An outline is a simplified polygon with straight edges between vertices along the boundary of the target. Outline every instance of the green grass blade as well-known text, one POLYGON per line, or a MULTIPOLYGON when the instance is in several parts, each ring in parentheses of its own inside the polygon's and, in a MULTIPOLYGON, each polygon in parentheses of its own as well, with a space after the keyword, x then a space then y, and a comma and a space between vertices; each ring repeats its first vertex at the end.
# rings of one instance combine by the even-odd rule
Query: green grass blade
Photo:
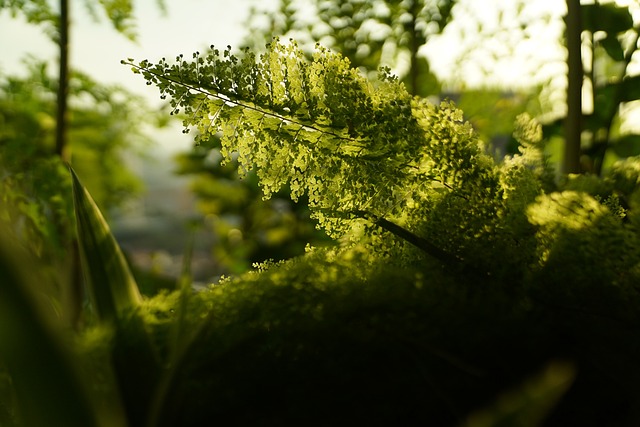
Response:
POLYGON ((144 425, 149 410, 149 406, 161 372, 161 356, 157 353, 140 312, 134 309, 139 308, 142 300, 137 284, 122 253, 105 220, 87 190, 83 187, 74 171, 71 169, 78 238, 83 269, 91 302, 95 309, 98 319, 115 327, 114 345, 111 356, 120 394, 130 425, 144 425))
POLYGON ((114 320, 125 309, 140 304, 141 296, 134 278, 124 257, 103 216, 88 192, 82 185, 74 171, 70 168, 73 181, 73 194, 77 225, 77 231, 83 269, 87 283, 89 296, 100 320, 114 320))
POLYGON ((60 329, 56 328, 56 318, 49 316, 36 301, 34 291, 43 284, 33 274, 29 276, 26 272, 33 271, 34 265, 24 254, 16 255, 19 246, 14 242, 10 242, 0 231, 0 360, 6 365, 15 388, 19 413, 25 426, 70 426, 87 427, 99 425, 91 404, 86 385, 82 383, 79 375, 74 368, 74 357, 64 348, 60 329))

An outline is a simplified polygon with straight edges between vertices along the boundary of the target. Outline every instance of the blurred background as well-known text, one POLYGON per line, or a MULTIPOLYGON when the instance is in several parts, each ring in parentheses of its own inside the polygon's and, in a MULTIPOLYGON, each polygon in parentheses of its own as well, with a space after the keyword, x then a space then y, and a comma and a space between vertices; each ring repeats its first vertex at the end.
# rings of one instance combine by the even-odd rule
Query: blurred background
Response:
MULTIPOLYGON (((497 159, 517 150, 511 135, 515 116, 526 111, 546 124, 549 157, 558 164, 563 140, 556 127, 566 114, 567 52, 564 41, 566 2, 555 0, 275 0, 185 0, 106 2, 70 2, 68 23, 69 111, 66 155, 107 216, 115 234, 144 284, 152 288, 171 285, 180 272, 182 255, 193 246, 192 272, 196 283, 207 284, 224 274, 241 273, 258 261, 283 259, 302 253, 307 242, 320 246, 328 241, 309 219, 304 200, 292 204, 285 191, 264 202, 254 176, 239 182, 232 167, 219 167, 218 141, 212 140, 194 148, 193 135, 183 135, 180 121, 171 118, 155 87, 148 86, 119 61, 127 58, 156 60, 206 50, 208 46, 261 49, 273 36, 294 37, 308 53, 317 41, 345 55, 364 73, 374 78, 377 67, 388 66, 404 81, 411 93, 437 101, 449 97, 461 107, 497 159)), ((18 206, 11 218, 39 256, 53 258, 69 232, 58 219, 72 215, 60 192, 69 186, 51 155, 54 151, 59 81, 61 2, 13 0, 0 2, 0 156, 3 202, 18 206)), ((612 21, 592 24, 590 38, 583 35, 583 60, 588 79, 583 88, 583 112, 587 117, 601 100, 595 90, 621 75, 637 75, 637 64, 617 51, 625 46, 625 24, 638 22, 638 1, 602 2, 608 14, 584 10, 586 21, 593 12, 612 21)), ((613 150, 585 158, 585 167, 596 174, 617 157, 640 154, 634 126, 635 103, 615 105, 615 120, 608 123, 611 134, 628 137, 613 150)))

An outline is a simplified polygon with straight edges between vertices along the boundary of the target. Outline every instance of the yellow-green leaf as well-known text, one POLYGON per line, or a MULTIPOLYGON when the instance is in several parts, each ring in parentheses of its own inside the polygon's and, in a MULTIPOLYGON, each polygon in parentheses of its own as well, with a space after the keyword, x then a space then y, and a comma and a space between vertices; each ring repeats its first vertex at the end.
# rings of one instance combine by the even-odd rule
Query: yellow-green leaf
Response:
POLYGON ((98 316, 102 320, 108 320, 117 318, 119 313, 128 308, 136 306, 141 302, 141 296, 134 278, 124 257, 103 216, 88 192, 81 184, 75 172, 71 169, 73 181, 73 192, 78 238, 84 274, 90 298, 98 316))

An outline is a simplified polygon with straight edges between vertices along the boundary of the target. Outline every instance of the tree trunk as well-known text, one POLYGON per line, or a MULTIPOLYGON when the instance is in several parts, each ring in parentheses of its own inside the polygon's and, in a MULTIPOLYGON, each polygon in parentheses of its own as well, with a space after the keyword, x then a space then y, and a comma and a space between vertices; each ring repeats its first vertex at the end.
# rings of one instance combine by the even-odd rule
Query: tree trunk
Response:
POLYGON ((565 18, 566 28, 566 36, 568 75, 567 100, 567 115, 565 121, 565 144, 563 164, 563 173, 581 173, 580 159, 582 120, 582 104, 581 99, 582 95, 583 67, 581 53, 581 34, 582 30, 580 0, 567 0, 567 14, 565 18))
POLYGON ((59 76, 57 98, 57 114, 56 121, 55 152, 66 162, 70 161, 67 144, 67 127, 68 115, 67 106, 69 79, 69 61, 68 57, 69 51, 69 17, 68 0, 60 0, 59 41, 58 39, 60 53, 59 64, 59 76))
MULTIPOLYGON (((68 122, 69 66, 69 35, 70 21, 68 0, 60 0, 60 13, 58 26, 59 34, 59 67, 55 143, 55 152, 66 164, 71 162, 70 148, 67 140, 68 122)), ((76 237, 71 237, 68 247, 68 274, 64 298, 70 326, 78 327, 80 323, 83 299, 82 280, 78 243, 76 237)), ((61 236, 75 236, 72 222, 67 218, 57 218, 61 236)))
POLYGON ((417 28, 417 20, 421 5, 419 4, 418 0, 413 0, 408 13, 412 16, 407 28, 409 37, 410 62, 409 79, 410 93, 413 95, 419 95, 419 83, 420 73, 417 53, 420 47, 420 39, 417 28))

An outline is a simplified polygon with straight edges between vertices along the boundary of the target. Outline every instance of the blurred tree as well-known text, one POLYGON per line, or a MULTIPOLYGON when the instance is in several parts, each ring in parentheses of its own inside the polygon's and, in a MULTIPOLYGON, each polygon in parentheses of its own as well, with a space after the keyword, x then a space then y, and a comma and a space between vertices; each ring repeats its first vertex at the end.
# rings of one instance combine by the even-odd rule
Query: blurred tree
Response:
POLYGON ((556 4, 521 0, 512 2, 504 2, 491 13, 490 24, 477 17, 478 2, 460 1, 453 12, 454 20, 463 15, 468 23, 460 35, 465 46, 456 65, 457 74, 451 78, 461 80, 471 67, 487 76, 500 74, 498 69, 510 66, 504 59, 519 56, 520 62, 530 64, 527 76, 534 86, 541 84, 541 97, 550 97, 549 101, 541 100, 540 120, 545 124, 545 137, 562 143, 558 163, 564 172, 601 174, 602 168, 611 164, 618 158, 640 154, 640 137, 631 124, 632 110, 637 107, 640 94, 637 89, 639 77, 630 65, 638 46, 639 25, 632 17, 638 9, 638 4, 620 5, 613 1, 582 2, 578 0, 566 0, 564 10, 556 4), (546 43, 557 43, 559 55, 554 55, 552 46, 548 45, 535 50, 530 47, 540 44, 548 32, 557 34, 557 42, 547 38, 546 43), (553 29, 559 27, 566 31, 554 33, 553 29), (542 49, 548 54, 543 58, 539 53, 542 49))
MULTIPOLYGON (((22 78, 0 75, 0 163, 3 173, 3 183, 16 185, 23 192, 14 196, 27 199, 34 204, 28 208, 43 214, 59 210, 44 206, 50 203, 57 204, 61 208, 60 215, 64 218, 70 218, 70 207, 61 192, 68 188, 67 171, 63 169, 60 183, 52 177, 50 168, 58 169, 61 165, 52 154, 55 149, 56 80, 47 73, 47 64, 32 60, 27 62, 28 75, 22 78)), ((122 164, 123 151, 140 145, 147 139, 141 129, 131 124, 143 121, 150 113, 141 99, 116 86, 101 85, 82 73, 72 72, 70 82, 70 144, 73 151, 75 167, 83 174, 99 205, 107 210, 119 205, 127 198, 137 193, 141 188, 141 183, 135 175, 122 164)), ((30 239, 28 243, 42 245, 41 239, 30 239)), ((54 243, 64 240, 63 236, 52 237, 54 243)), ((51 249, 57 251, 61 249, 55 245, 51 249)), ((31 222, 35 226, 34 217, 31 222)))
MULTIPOLYGON (((572 97, 586 99, 592 110, 588 111, 587 106, 577 111, 576 115, 580 115, 580 121, 570 119, 571 109, 568 110, 567 127, 575 126, 579 137, 578 141, 573 143, 577 148, 569 152, 565 164, 568 172, 569 165, 577 164, 578 171, 600 175, 605 164, 605 158, 610 150, 617 157, 626 157, 640 154, 640 135, 633 131, 622 134, 620 127, 622 116, 629 106, 640 100, 640 77, 628 68, 637 49, 640 35, 640 24, 635 23, 630 9, 613 3, 596 2, 582 5, 579 10, 569 7, 567 19, 567 33, 577 32, 583 42, 572 49, 568 39, 567 46, 569 52, 575 51, 576 59, 580 67, 575 76, 569 74, 569 81, 578 80, 576 92, 568 94, 568 106, 572 103, 572 97), (571 13, 579 14, 579 19, 571 19, 571 13), (579 28, 572 30, 570 23, 579 28)), ((567 138, 567 146, 572 142, 567 138)), ((568 67, 571 73, 572 65, 568 67)))
MULTIPOLYGON (((0 75, 0 202, 3 216, 12 223, 22 242, 38 257, 56 266, 52 271, 69 273, 71 259, 69 245, 74 236, 69 174, 59 155, 55 153, 56 79, 49 76, 45 63, 30 61, 28 67, 28 75, 22 78, 0 75)), ((119 206, 126 199, 138 193, 141 188, 141 182, 123 161, 125 155, 148 140, 138 123, 149 122, 154 115, 145 105, 143 101, 119 87, 100 85, 84 74, 72 72, 70 81, 69 102, 69 147, 73 152, 73 163, 96 194, 97 203, 106 210, 119 206)), ((59 276, 56 282, 67 283, 69 277, 59 276)))
MULTIPOLYGON (((18 232, 37 255, 53 257, 57 266, 68 265, 55 270, 66 271, 70 278, 58 278, 59 283, 71 284, 59 290, 68 304, 76 309, 66 310, 71 314, 69 322, 75 325, 82 301, 82 287, 70 205, 70 180, 64 163, 72 163, 83 177, 84 181, 97 192, 97 198, 102 207, 107 210, 135 192, 140 185, 122 161, 122 149, 140 139, 140 123, 149 122, 142 103, 121 88, 101 86, 85 75, 72 71, 69 66, 70 16, 68 0, 60 0, 57 9, 48 0, 0 0, 0 10, 6 9, 14 16, 22 14, 28 22, 39 26, 59 49, 58 74, 56 78, 51 78, 43 64, 30 62, 28 78, 20 79, 3 76, 0 91, 0 119, 4 128, 0 139, 0 162, 4 201, 12 205, 13 212, 6 212, 18 232), (78 151, 72 155, 71 148, 78 151)), ((84 4, 96 20, 102 10, 117 31, 130 38, 136 37, 133 27, 133 1, 127 0, 93 2, 88 0, 84 4)), ((161 9, 165 4, 158 0, 161 9)))
POLYGON ((373 1, 355 0, 340 1, 330 0, 307 0, 303 1, 281 0, 275 12, 264 9, 252 9, 251 31, 247 37, 247 44, 258 51, 274 36, 295 38, 309 53, 317 42, 338 52, 349 59, 354 67, 360 68, 373 77, 381 65, 390 67, 400 76, 411 94, 422 96, 437 95, 440 89, 437 79, 430 70, 428 62, 419 49, 426 44, 430 37, 441 32, 451 19, 451 11, 457 0, 377 0, 373 1), (267 26, 262 22, 267 17, 267 26))
MULTIPOLYGON (((67 144, 67 124, 68 120, 67 107, 70 73, 69 67, 70 23, 70 9, 68 0, 59 0, 57 12, 48 0, 0 0, 0 9, 7 8, 14 16, 20 13, 31 23, 42 26, 45 32, 59 48, 59 72, 57 82, 57 101, 55 139, 55 153, 65 161, 70 161, 67 144)), ((132 39, 135 37, 132 0, 98 1, 99 6, 117 31, 132 39)), ((89 0, 85 0, 85 5, 92 16, 96 19, 98 18, 98 8, 89 0)), ((158 5, 164 9, 164 0, 158 0, 158 5)))

